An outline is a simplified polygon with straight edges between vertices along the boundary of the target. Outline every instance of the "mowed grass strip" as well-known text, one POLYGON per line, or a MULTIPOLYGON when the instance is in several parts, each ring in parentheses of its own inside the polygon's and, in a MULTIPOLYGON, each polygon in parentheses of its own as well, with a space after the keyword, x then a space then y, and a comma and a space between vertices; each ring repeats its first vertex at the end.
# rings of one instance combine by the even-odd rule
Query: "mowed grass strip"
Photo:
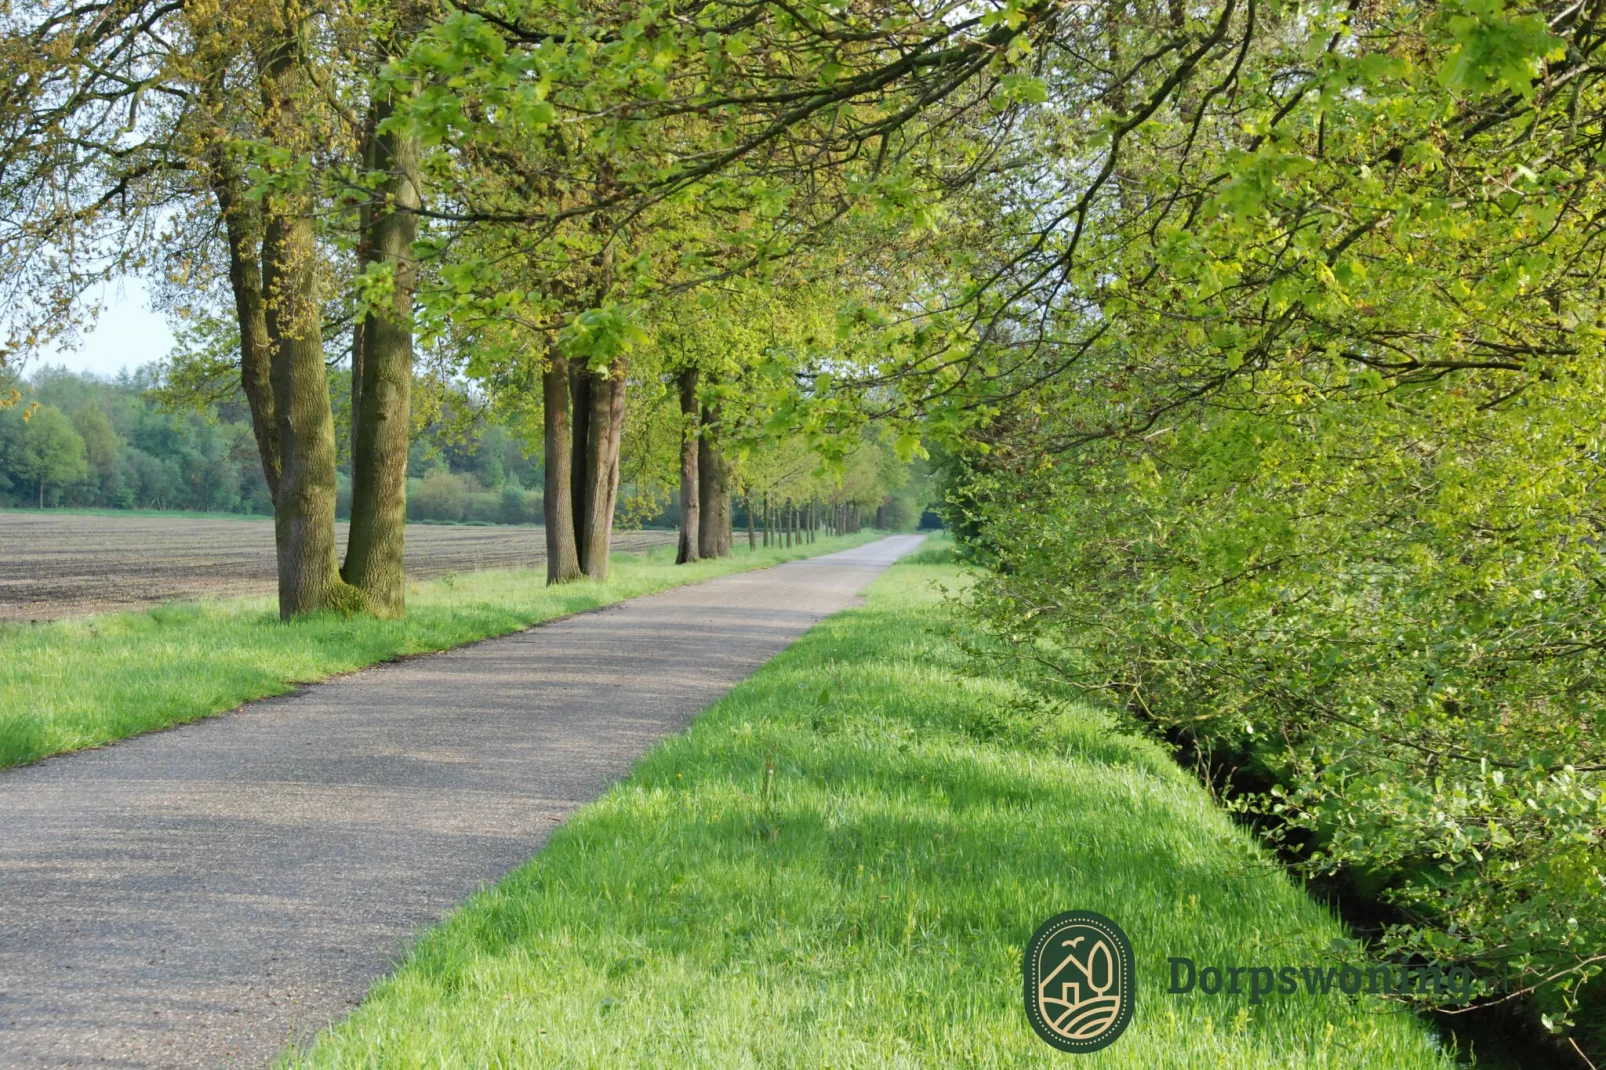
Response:
POLYGON ((731 558, 676 567, 673 545, 641 554, 616 554, 607 583, 584 582, 548 589, 543 570, 502 570, 464 573, 410 585, 407 618, 394 622, 324 613, 282 623, 271 596, 170 604, 147 611, 70 618, 37 624, 0 623, 0 769, 209 716, 342 673, 406 655, 434 652, 519 630, 559 616, 717 576, 846 549, 883 536, 867 532, 796 547, 747 550, 744 539, 731 558))
POLYGON ((897 565, 871 589, 868 607, 831 617, 706 713, 684 734, 656 747, 619 786, 575 814, 539 856, 432 929, 351 1016, 284 1060, 292 1067, 667 1067, 1066 1067, 1445 1067, 1451 1063, 1418 1020, 1369 1000, 1274 998, 1251 1009, 1245 997, 1166 996, 1165 956, 1190 955, 1202 964, 1323 961, 1342 927, 1294 885, 1158 746, 1116 735, 1097 711, 1034 712, 1008 677, 975 675, 948 630, 936 585, 959 579, 950 565, 897 565), (1096 909, 1118 919, 1135 942, 1140 986, 1134 1023, 1112 1047, 1089 1057, 1060 1054, 1032 1035, 1019 1002, 1021 948, 1041 920, 1066 908, 1096 909))

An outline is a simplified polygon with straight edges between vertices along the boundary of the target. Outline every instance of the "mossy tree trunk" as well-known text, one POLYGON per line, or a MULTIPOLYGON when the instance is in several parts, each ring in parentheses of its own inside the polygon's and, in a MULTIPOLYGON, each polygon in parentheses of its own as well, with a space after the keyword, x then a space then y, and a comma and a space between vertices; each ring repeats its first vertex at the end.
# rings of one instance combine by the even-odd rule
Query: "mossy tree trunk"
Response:
POLYGON ((700 526, 699 441, 698 429, 699 404, 697 394, 698 371, 694 368, 687 368, 679 373, 678 387, 682 425, 680 448, 680 530, 676 564, 695 562, 700 556, 700 526))
POLYGON ((572 492, 570 397, 570 372, 566 356, 554 347, 543 372, 545 464, 543 516, 547 551, 547 576, 549 584, 567 583, 581 576, 575 532, 572 492))
MULTIPOLYGON (((263 264, 264 322, 270 346, 270 374, 281 465, 279 491, 274 505, 280 612, 284 618, 331 607, 347 612, 361 607, 356 592, 340 579, 335 544, 336 446, 322 343, 313 198, 308 191, 275 190, 264 199, 263 264)), ((293 26, 266 47, 258 66, 267 135, 276 145, 305 153, 311 151, 300 110, 310 88, 298 60, 297 28, 293 26)))
POLYGON ((606 373, 582 372, 586 415, 583 431, 580 425, 581 395, 574 399, 576 422, 574 449, 577 458, 583 457, 583 463, 577 466, 580 485, 577 489, 576 541, 581 571, 590 579, 607 579, 612 527, 619 483, 619 455, 625 413, 626 367, 623 359, 616 359, 606 373))
POLYGON ((707 429, 718 424, 718 409, 705 409, 703 413, 704 433, 698 444, 699 493, 701 508, 699 540, 699 554, 705 558, 730 557, 730 495, 728 464, 707 429))
POLYGON ((591 398, 592 380, 584 364, 571 360, 569 364, 571 441, 568 454, 570 461, 570 496, 571 524, 577 549, 576 558, 583 574, 582 531, 586 514, 587 456, 589 426, 592 413, 591 398))
POLYGON ((262 222, 259 206, 245 197, 245 184, 236 163, 229 158, 220 140, 210 153, 211 183, 225 228, 230 285, 233 296, 240 342, 240 382, 247 404, 270 501, 277 503, 281 465, 271 374, 272 357, 268 339, 262 277, 262 222))
POLYGON ((412 250, 417 233, 418 212, 422 208, 419 147, 417 141, 381 129, 392 108, 389 99, 375 101, 371 167, 386 176, 376 191, 363 246, 369 258, 392 268, 393 290, 389 307, 372 309, 360 325, 360 365, 354 368, 351 525, 343 578, 361 591, 369 610, 380 617, 399 617, 405 613, 405 575, 403 563, 413 367, 412 312, 417 269, 412 250))

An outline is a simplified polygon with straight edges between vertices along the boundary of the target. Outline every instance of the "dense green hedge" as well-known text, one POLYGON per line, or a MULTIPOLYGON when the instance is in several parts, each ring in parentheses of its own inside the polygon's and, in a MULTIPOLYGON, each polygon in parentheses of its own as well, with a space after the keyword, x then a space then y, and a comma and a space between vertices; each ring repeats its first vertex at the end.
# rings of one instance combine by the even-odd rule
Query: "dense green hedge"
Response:
POLYGON ((1097 694, 1233 769, 1253 809, 1311 872, 1341 873, 1392 907, 1394 922, 1377 939, 1380 954, 1474 966, 1490 994, 1522 993, 1536 1016, 1595 1050, 1606 1046, 1598 975, 1606 954, 1606 827, 1600 713, 1606 679, 1606 566, 1599 544, 1597 406, 1588 382, 1559 377, 1494 406, 1495 386, 1472 379, 1393 392, 1370 404, 1313 390, 1281 397, 1245 389, 1149 438, 1093 440, 1066 457, 1034 456, 1028 440, 999 436, 994 452, 953 468, 954 516, 970 558, 987 566, 973 602, 1005 650, 1051 686, 1097 694))
POLYGON ((510 482, 499 489, 486 489, 471 477, 438 469, 420 478, 409 478, 408 483, 408 520, 460 521, 505 524, 540 523, 542 516, 542 494, 525 490, 510 482))

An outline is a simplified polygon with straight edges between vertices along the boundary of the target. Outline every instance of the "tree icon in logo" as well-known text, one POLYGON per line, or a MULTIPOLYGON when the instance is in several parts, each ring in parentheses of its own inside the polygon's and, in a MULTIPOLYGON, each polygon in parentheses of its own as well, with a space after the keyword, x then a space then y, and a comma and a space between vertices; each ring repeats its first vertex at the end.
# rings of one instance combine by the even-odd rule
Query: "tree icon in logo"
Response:
POLYGON ((1133 952, 1125 932, 1110 919, 1091 911, 1071 911, 1055 916, 1039 927, 1027 946, 1023 961, 1025 1006, 1028 1018, 1037 1034, 1054 1047, 1071 1052, 1091 1052, 1109 1045, 1123 1032, 1131 1018, 1134 1001, 1133 952))

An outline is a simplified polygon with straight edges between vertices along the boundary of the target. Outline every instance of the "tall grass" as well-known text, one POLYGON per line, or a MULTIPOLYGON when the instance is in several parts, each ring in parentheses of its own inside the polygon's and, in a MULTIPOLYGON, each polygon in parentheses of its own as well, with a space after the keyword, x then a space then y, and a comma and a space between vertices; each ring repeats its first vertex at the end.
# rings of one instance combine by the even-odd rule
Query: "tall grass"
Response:
POLYGON ((172 604, 147 611, 71 618, 38 624, 0 623, 0 769, 204 717, 311 682, 401 656, 437 651, 517 630, 562 615, 732 572, 844 549, 880 537, 865 532, 789 549, 737 549, 732 558, 674 566, 674 546, 614 557, 609 581, 547 588, 543 570, 504 570, 464 573, 411 585, 407 618, 388 622, 326 613, 281 623, 272 597, 254 597, 172 604))
POLYGON ((1275 998, 1252 1008, 1243 997, 1167 996, 1165 956, 1233 964, 1322 961, 1343 927, 1292 883, 1158 746, 1117 735, 1095 710, 1038 707, 1010 677, 978 669, 961 651, 935 585, 959 583, 957 570, 941 564, 899 564, 872 588, 868 607, 830 618, 702 716, 688 732, 653 749, 626 781, 575 815, 536 859, 467 903, 418 943, 401 968, 308 1051, 285 1056, 293 1067, 785 1068, 976 1067, 1445 1067, 1450 1061, 1418 1020, 1371 999, 1275 998), (1112 1047, 1089 1057, 1057 1053, 1032 1035, 1020 1006, 1020 952, 1038 922, 1066 908, 1096 909, 1117 919, 1134 939, 1140 985, 1133 1024, 1112 1047))

